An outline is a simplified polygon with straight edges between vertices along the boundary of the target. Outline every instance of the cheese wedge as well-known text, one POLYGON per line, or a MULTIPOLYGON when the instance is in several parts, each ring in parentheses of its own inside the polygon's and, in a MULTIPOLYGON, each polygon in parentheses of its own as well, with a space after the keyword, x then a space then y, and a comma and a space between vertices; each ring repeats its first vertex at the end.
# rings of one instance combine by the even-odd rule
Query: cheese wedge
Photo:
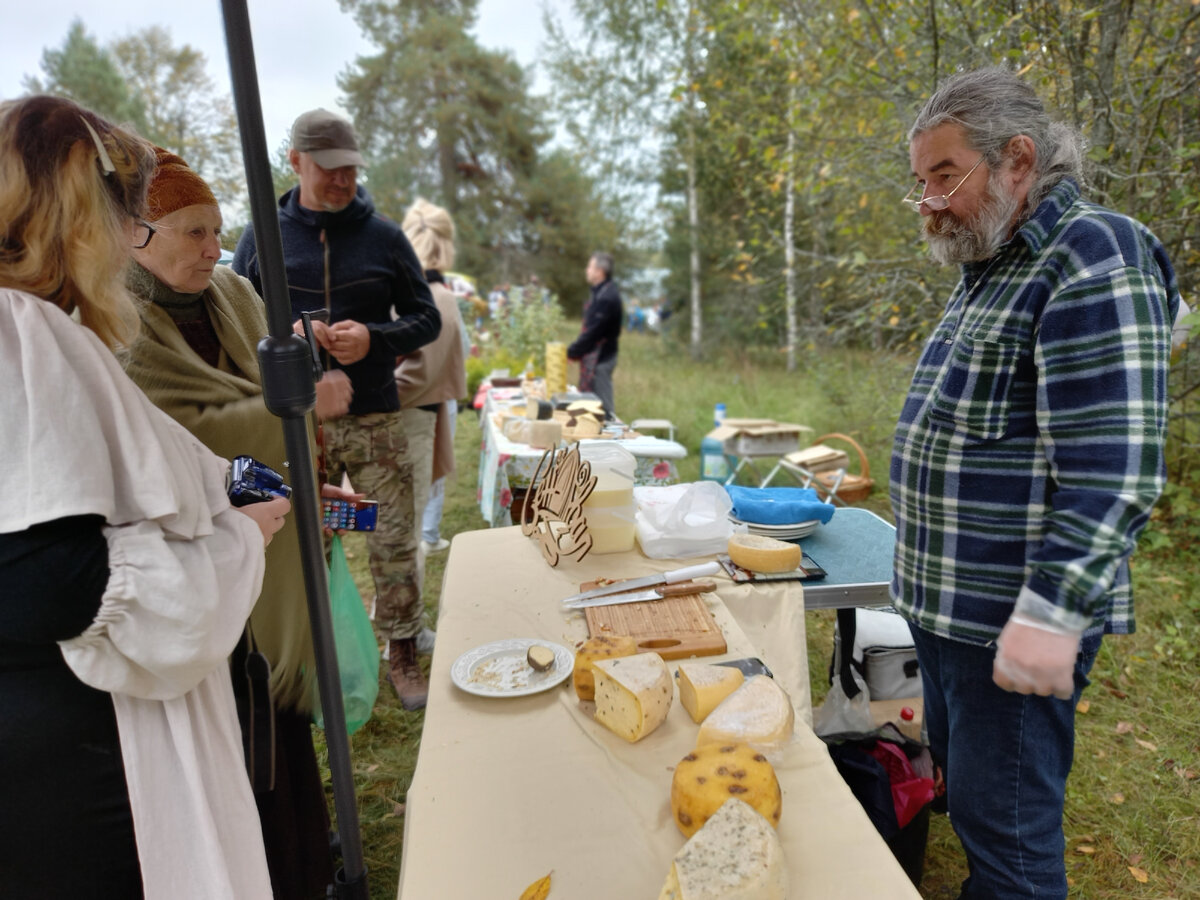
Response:
POLYGON ((596 720, 629 742, 636 742, 657 729, 665 720, 674 696, 674 687, 670 673, 663 659, 657 653, 641 653, 633 656, 595 661, 593 668, 595 683, 596 720))
POLYGON ((637 643, 631 636, 602 634, 589 638, 576 653, 572 675, 574 688, 579 700, 594 700, 593 664, 600 659, 631 656, 637 652, 637 643))
POLYGON ((744 674, 735 667, 693 662, 681 662, 678 669, 679 694, 681 703, 695 723, 700 723, 728 696, 744 683, 744 674))
POLYGON ((729 539, 727 546, 728 555, 733 563, 752 572, 765 573, 781 573, 793 571, 801 564, 802 552, 799 545, 759 535, 746 533, 735 533, 729 539))
POLYGON ((723 743, 744 742, 767 752, 778 750, 791 740, 794 727, 794 709, 786 692, 771 678, 765 675, 756 675, 747 681, 718 705, 701 724, 696 745, 700 747, 709 743, 723 743))
POLYGON ((775 831, 761 815, 741 800, 729 798, 717 811, 688 841, 675 858, 658 900, 787 900, 788 882, 783 847, 775 831))
POLYGON ((681 832, 689 838, 696 833, 721 806, 732 797, 750 805, 774 826, 778 824, 782 810, 781 790, 773 766, 762 753, 745 744, 708 744, 692 751, 677 764, 672 779, 670 802, 673 819, 681 832))

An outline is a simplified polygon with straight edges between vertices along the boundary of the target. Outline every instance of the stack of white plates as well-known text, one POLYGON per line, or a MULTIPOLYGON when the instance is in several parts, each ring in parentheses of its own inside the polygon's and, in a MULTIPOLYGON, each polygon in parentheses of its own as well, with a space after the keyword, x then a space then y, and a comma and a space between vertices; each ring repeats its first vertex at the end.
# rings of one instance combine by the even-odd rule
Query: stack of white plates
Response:
POLYGON ((745 522, 730 515, 730 520, 736 525, 745 525, 750 533, 787 541, 797 540, 811 535, 821 523, 818 519, 786 524, 769 524, 745 522))

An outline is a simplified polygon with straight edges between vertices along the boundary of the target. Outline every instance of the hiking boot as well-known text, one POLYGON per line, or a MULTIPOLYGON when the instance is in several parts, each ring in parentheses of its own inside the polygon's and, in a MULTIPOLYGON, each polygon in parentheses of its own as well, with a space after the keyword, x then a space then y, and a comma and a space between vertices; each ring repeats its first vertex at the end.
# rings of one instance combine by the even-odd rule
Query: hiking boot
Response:
POLYGON ((410 711, 422 709, 426 706, 429 685, 417 661, 416 638, 390 639, 388 651, 389 678, 404 708, 410 711))

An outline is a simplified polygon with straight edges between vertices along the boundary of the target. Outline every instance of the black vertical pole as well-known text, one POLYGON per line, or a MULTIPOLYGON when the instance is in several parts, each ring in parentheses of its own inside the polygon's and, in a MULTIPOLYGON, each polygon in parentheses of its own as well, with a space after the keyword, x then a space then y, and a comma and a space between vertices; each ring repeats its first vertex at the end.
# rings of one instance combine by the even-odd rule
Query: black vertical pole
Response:
POLYGON ((276 203, 266 142, 248 11, 245 0, 221 0, 230 68, 270 334, 257 346, 266 406, 282 419, 287 457, 290 462, 294 504, 317 668, 317 679, 323 713, 343 865, 336 875, 339 897, 349 900, 368 900, 367 877, 363 859, 350 754, 332 625, 319 511, 319 499, 305 418, 316 401, 311 351, 307 343, 292 332, 290 303, 276 203))

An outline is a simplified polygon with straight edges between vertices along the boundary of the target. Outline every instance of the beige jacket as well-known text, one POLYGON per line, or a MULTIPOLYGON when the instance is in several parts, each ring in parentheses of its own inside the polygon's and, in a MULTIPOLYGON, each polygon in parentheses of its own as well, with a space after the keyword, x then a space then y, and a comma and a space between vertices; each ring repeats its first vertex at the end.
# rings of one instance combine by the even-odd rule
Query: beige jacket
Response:
POLYGON ((433 282, 430 287, 442 321, 441 331, 436 339, 413 353, 401 358, 395 372, 402 409, 440 404, 434 444, 433 481, 453 471, 454 457, 452 434, 445 401, 463 399, 467 394, 462 334, 464 328, 455 296, 444 284, 433 282))

